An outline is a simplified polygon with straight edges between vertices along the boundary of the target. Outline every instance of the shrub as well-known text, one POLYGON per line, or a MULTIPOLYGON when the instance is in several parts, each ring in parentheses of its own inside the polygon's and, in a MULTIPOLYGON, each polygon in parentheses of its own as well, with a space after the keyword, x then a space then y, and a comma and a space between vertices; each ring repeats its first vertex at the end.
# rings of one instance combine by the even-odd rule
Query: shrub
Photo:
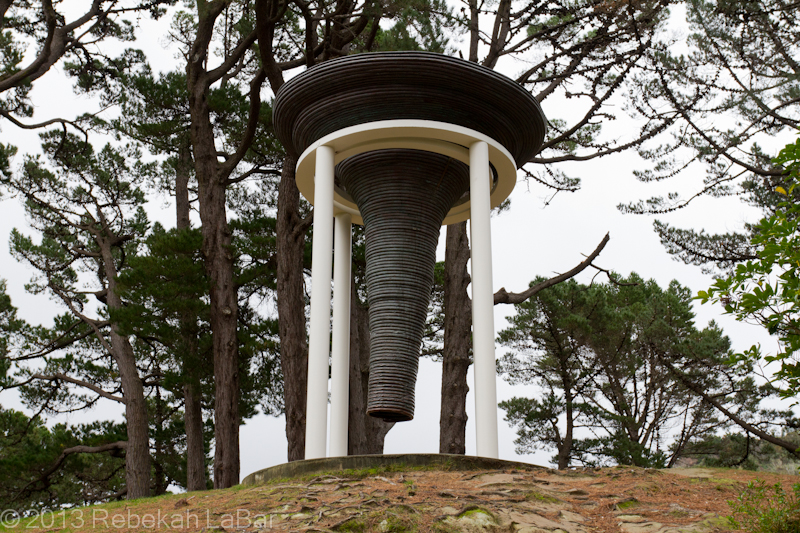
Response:
POLYGON ((745 491, 734 501, 728 501, 734 514, 728 519, 733 528, 740 528, 750 533, 800 533, 800 484, 795 484, 792 491, 787 493, 779 483, 770 487, 762 480, 757 480, 749 483, 745 491))

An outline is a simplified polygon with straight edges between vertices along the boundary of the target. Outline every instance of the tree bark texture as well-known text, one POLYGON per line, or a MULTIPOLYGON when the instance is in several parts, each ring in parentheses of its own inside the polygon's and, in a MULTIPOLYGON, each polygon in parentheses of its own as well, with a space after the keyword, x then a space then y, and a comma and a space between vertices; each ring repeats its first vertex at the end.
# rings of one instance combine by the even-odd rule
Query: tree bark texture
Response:
MULTIPOLYGON (((119 334, 116 325, 112 325, 110 337, 115 359, 120 373, 120 378, 125 399, 125 408, 128 445, 126 451, 126 476, 127 498, 133 499, 150 496, 151 460, 149 446, 149 429, 147 407, 144 395, 144 388, 136 367, 133 350, 127 338, 119 334)), ((109 307, 111 307, 109 296, 109 307)), ((110 289, 109 294, 114 290, 110 289)))
POLYGON ((191 124, 191 133, 199 195, 199 209, 202 226, 202 251, 210 287, 210 317, 215 385, 215 433, 214 488, 226 488, 239 483, 239 411, 239 381, 237 327, 238 310, 237 293, 233 277, 233 256, 231 246, 232 233, 227 223, 226 204, 227 175, 220 171, 207 98, 208 82, 204 67, 205 54, 194 54, 187 67, 191 124))
POLYGON ((214 363, 215 403, 215 435, 214 488, 226 488, 239 483, 239 414, 238 410, 239 396, 239 379, 237 321, 238 310, 237 293, 233 278, 233 257, 231 247, 231 232, 227 223, 225 204, 225 187, 213 180, 200 180, 200 213, 202 221, 203 247, 206 270, 210 285, 210 325, 212 332, 212 347, 214 363))
POLYGON ((348 425, 348 455, 362 455, 383 454, 385 436, 393 426, 395 422, 386 422, 378 418, 369 416, 366 411, 368 393, 370 344, 369 321, 368 308, 360 303, 355 284, 351 283, 351 291, 350 366, 349 371, 350 377, 348 425))
MULTIPOLYGON (((111 354, 118 368, 125 402, 125 411, 128 443, 126 449, 126 477, 127 499, 146 497, 150 495, 151 461, 149 442, 149 423, 147 407, 144 394, 144 387, 137 368, 133 349, 127 337, 120 334, 118 324, 112 323, 110 329, 111 354)), ((97 238, 101 253, 107 280, 107 305, 110 310, 121 309, 123 304, 117 292, 117 274, 111 241, 106 238, 97 238)))
POLYGON ((189 139, 179 147, 178 160, 175 169, 176 181, 175 185, 176 195, 176 227, 178 231, 190 228, 190 212, 189 185, 191 173, 191 167, 193 163, 191 152, 190 140, 189 139))
POLYGON ((289 461, 303 460, 305 452, 306 390, 308 367, 308 347, 306 337, 304 266, 305 233, 300 215, 300 195, 295 182, 295 160, 287 156, 284 161, 278 195, 276 228, 277 238, 276 248, 277 262, 277 301, 282 372, 284 377, 284 398, 289 461))
MULTIPOLYGON (((557 458, 559 471, 569 468, 573 443, 574 423, 574 403, 575 399, 568 384, 565 391, 566 425, 565 435, 558 448, 558 454, 557 458)), ((569 378, 564 382, 569 384, 569 378)))
MULTIPOLYGON (((198 338, 197 317, 185 312, 181 318, 181 340, 185 351, 183 355, 183 414, 186 431, 186 491, 206 490, 206 477, 205 450, 203 444, 203 412, 200 393, 198 338)), ((187 138, 187 144, 182 146, 178 153, 178 164, 175 169, 175 197, 176 227, 179 231, 188 230, 191 226, 189 219, 190 208, 189 197, 189 179, 191 175, 192 154, 187 138)))
MULTIPOLYGON (((197 317, 185 312, 180 318, 183 353, 184 405, 184 420, 186 435, 187 491, 206 490, 205 457, 200 382, 198 369, 199 365, 197 317)), ((191 149, 188 143, 180 147, 176 169, 176 228, 181 231, 190 229, 190 212, 189 185, 192 161, 191 149)))
POLYGON ((471 305, 467 290, 470 278, 466 268, 470 256, 466 222, 447 225, 446 236, 444 302, 444 338, 442 376, 439 453, 466 454, 465 444, 467 416, 466 411, 466 399, 469 388, 467 382, 467 372, 470 365, 471 327, 471 305))

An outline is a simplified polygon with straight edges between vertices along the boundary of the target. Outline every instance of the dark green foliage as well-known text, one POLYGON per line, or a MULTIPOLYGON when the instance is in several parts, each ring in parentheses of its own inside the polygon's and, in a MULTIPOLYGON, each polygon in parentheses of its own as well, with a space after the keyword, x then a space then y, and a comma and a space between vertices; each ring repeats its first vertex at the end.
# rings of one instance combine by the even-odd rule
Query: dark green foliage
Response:
MULTIPOLYGON (((762 326, 778 340, 778 349, 776 354, 768 354, 764 357, 767 362, 779 362, 780 366, 774 374, 776 382, 783 381, 783 396, 794 397, 800 390, 800 366, 793 355, 800 349, 800 315, 797 303, 800 292, 800 242, 797 222, 800 210, 796 197, 800 192, 800 139, 784 148, 775 162, 786 168, 788 173, 786 186, 775 187, 775 192, 785 198, 773 214, 763 219, 756 225, 750 243, 757 251, 757 256, 739 265, 726 277, 719 278, 708 291, 699 291, 698 298, 704 303, 710 300, 722 304, 726 313, 733 314, 739 321, 753 321, 762 326)), ((760 345, 755 345, 735 357, 741 364, 750 364, 762 358, 760 345)))
MULTIPOLYGON (((794 474, 800 464, 797 459, 782 448, 760 440, 748 434, 734 433, 727 433, 721 436, 717 435, 706 435, 688 444, 682 454, 683 457, 695 459, 700 466, 721 467, 735 467, 750 470, 761 470, 794 474)), ((783 434, 782 439, 796 443, 800 448, 800 437, 796 432, 783 434)), ((776 418, 781 414, 776 413, 776 418)))
POLYGON ((66 505, 87 505, 104 502, 118 494, 124 487, 124 451, 116 449, 103 453, 66 455, 59 469, 45 476, 64 451, 78 445, 93 447, 118 441, 125 440, 125 426, 108 422, 95 422, 87 425, 69 426, 60 423, 48 429, 39 418, 31 419, 17 411, 0 409, 0 480, 0 507, 21 513, 30 510, 56 509, 66 505))
MULTIPOLYGON (((574 437, 572 427, 586 427, 595 412, 594 408, 581 398, 591 384, 591 374, 585 366, 587 362, 583 356, 585 349, 581 344, 584 329, 588 326, 586 318, 591 312, 593 290, 582 286, 572 279, 538 293, 534 298, 516 306, 517 314, 510 318, 511 327, 500 332, 499 341, 513 350, 501 359, 499 367, 506 380, 513 384, 534 383, 543 388, 542 398, 514 398, 499 405, 506 410, 506 420, 518 427, 517 452, 555 448, 563 458, 553 460, 563 468, 571 462, 586 460, 580 446, 574 437), (566 416, 567 428, 561 430, 558 420, 566 416)), ((537 278, 532 284, 540 282, 544 278, 537 278)))
MULTIPOLYGON (((129 266, 119 277, 119 292, 126 302, 126 306, 113 312, 110 317, 121 325, 123 334, 135 336, 137 352, 147 355, 152 375, 152 394, 147 404, 151 419, 151 437, 153 444, 155 494, 164 492, 169 484, 184 486, 186 481, 185 435, 183 414, 180 408, 186 383, 196 381, 206 406, 213 405, 213 375, 210 334, 208 326, 208 286, 200 252, 201 237, 198 230, 167 231, 159 224, 155 224, 138 255, 129 259, 129 266)), ((206 453, 209 447, 211 434, 206 434, 206 453)))
POLYGON ((20 348, 27 325, 22 320, 17 318, 16 314, 17 310, 12 304, 10 297, 6 292, 6 281, 0 278, 0 389, 11 383, 10 378, 7 374, 11 367, 12 350, 16 348, 20 348))
POLYGON ((452 8, 441 0, 400 0, 379 7, 368 5, 364 8, 374 10, 374 16, 360 36, 353 42, 354 53, 367 52, 398 51, 426 51, 451 54, 455 51, 449 44, 451 35, 458 32, 463 22, 453 12, 452 8), (390 20, 395 23, 386 30, 378 23, 382 20, 390 20))
MULTIPOLYGON (((127 302, 126 307, 113 313, 112 318, 122 324, 124 333, 136 336, 140 349, 151 353, 152 361, 158 364, 157 399, 151 399, 151 413, 158 419, 160 413, 174 412, 172 416, 153 421, 153 436, 157 447, 162 446, 161 454, 168 463, 164 470, 171 472, 168 482, 183 485, 185 478, 185 457, 181 454, 183 422, 175 411, 183 396, 183 388, 191 379, 197 379, 205 409, 213 409, 213 370, 209 322, 208 283, 200 251, 202 238, 198 229, 166 230, 157 223, 145 240, 139 255, 130 259, 129 268, 120 276, 121 294, 127 302)), ((242 419, 253 417, 257 404, 268 414, 280 414, 282 410, 282 377, 278 358, 277 321, 261 317, 254 309, 274 291, 274 219, 258 216, 256 211, 249 211, 231 223, 237 260, 237 283, 240 295, 239 326, 240 384, 240 411, 242 419)), ((159 464, 157 451, 153 459, 159 464)), ((208 444, 213 434, 207 434, 208 444)))
MULTIPOLYGON (((265 414, 280 415, 283 411, 283 377, 281 368, 277 317, 264 313, 265 305, 273 301, 276 285, 276 221, 264 208, 271 196, 270 183, 262 183, 257 193, 240 189, 230 196, 232 201, 238 201, 238 218, 231 221, 230 226, 233 233, 233 247, 235 251, 235 281, 239 294, 239 329, 237 334, 239 339, 241 394, 240 410, 243 418, 253 416, 255 405, 260 405, 265 414)), ((309 256, 306 264, 310 266, 310 246, 309 242, 309 256)))
POLYGON ((10 177, 10 173, 11 171, 10 166, 11 158, 17 153, 17 148, 13 146, 6 144, 0 143, 0 176, 6 179, 10 177))

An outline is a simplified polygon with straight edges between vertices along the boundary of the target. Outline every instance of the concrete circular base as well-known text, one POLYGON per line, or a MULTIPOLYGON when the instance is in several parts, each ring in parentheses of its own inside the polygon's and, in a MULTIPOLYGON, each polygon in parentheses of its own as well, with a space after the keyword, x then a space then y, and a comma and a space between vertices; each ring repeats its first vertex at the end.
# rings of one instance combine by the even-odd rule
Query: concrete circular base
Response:
POLYGON ((503 470, 507 469, 530 470, 547 469, 540 466, 527 463, 473 456, 445 454, 397 454, 395 455, 365 455, 323 458, 297 461, 278 465, 254 472, 243 479, 242 485, 257 485, 276 479, 292 478, 305 475, 354 469, 367 469, 379 467, 438 467, 448 470, 503 470))

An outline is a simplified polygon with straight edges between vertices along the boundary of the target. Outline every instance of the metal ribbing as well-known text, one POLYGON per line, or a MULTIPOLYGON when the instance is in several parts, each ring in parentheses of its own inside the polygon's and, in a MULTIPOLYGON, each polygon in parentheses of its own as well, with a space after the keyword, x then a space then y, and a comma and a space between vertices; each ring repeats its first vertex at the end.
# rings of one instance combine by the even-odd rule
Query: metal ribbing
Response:
POLYGON ((469 187, 469 166, 445 156, 429 152, 397 149, 370 152, 351 157, 338 165, 336 171, 347 192, 354 198, 364 220, 366 244, 366 277, 369 306, 370 334, 370 369, 367 413, 389 421, 412 420, 414 412, 414 394, 419 354, 433 282, 436 249, 442 223, 446 214, 455 202, 469 187))
POLYGON ((431 120, 458 125, 483 133, 503 145, 515 159, 518 167, 529 161, 540 150, 546 130, 546 120, 538 102, 529 91, 509 78, 475 63, 434 53, 409 51, 356 54, 322 62, 288 81, 277 93, 273 107, 273 119, 276 134, 288 152, 298 155, 321 137, 346 127, 382 120, 405 119, 431 120))

